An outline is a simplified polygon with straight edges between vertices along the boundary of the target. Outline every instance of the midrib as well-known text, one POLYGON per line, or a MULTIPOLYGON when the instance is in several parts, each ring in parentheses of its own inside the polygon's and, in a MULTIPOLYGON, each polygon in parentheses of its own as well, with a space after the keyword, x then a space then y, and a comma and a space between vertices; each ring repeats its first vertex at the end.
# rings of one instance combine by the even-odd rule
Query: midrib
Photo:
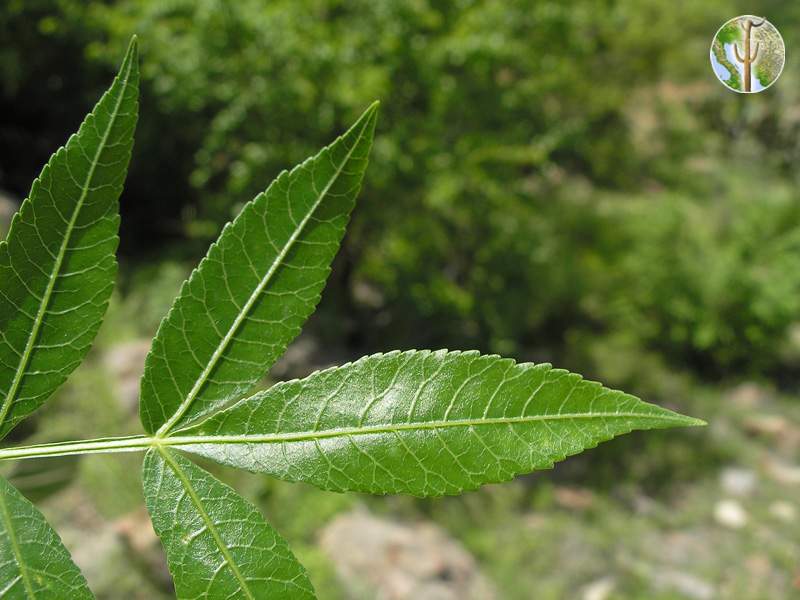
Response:
POLYGON ((29 574, 26 569, 18 543, 9 511, 4 497, 0 497, 0 511, 2 515, 4 525, 9 538, 14 557, 19 569, 20 577, 22 581, 27 595, 31 600, 35 600, 34 592, 29 574))
POLYGON ((132 65, 132 61, 128 67, 121 85, 119 94, 108 124, 90 166, 78 200, 69 221, 43 296, 27 341, 20 363, 6 397, 0 410, 0 428, 4 424, 17 393, 34 348, 42 322, 50 301, 55 284, 58 278, 74 227, 83 204, 88 194, 94 173, 118 114, 125 92, 132 65))
POLYGON ((208 514, 191 482, 178 464, 174 460, 167 450, 159 448, 159 452, 166 462, 172 469, 180 480, 213 538, 216 544, 235 577, 239 583, 241 589, 249 600, 256 600, 247 583, 231 555, 229 550, 217 531, 216 525, 208 514))
POLYGON ((336 428, 320 431, 306 431, 291 433, 224 435, 182 435, 171 436, 160 441, 161 444, 178 446, 196 444, 274 443, 297 442, 331 438, 398 432, 485 426, 514 425, 545 421, 629 418, 637 418, 686 423, 686 419, 682 417, 673 417, 669 415, 655 415, 643 413, 628 412, 624 413, 570 413, 551 415, 533 415, 529 416, 443 420, 390 424, 384 424, 362 427, 336 428))
MULTIPOLYGON (((363 427, 335 428, 319 431, 303 431, 288 433, 220 435, 211 434, 177 435, 161 438, 149 436, 133 436, 55 443, 0 449, 0 461, 70 455, 143 451, 155 447, 183 447, 200 444, 235 444, 288 443, 340 437, 411 431, 507 425, 520 425, 540 421, 578 420, 645 419, 654 423, 663 422, 681 424, 687 426, 703 424, 702 420, 693 420, 680 416, 660 415, 632 412, 610 413, 572 413, 495 418, 482 418, 375 425, 363 427)), ((182 432, 191 432, 186 429, 182 432)))
POLYGON ((302 232, 307 223, 316 211, 333 184, 340 176, 344 167, 349 161, 353 152, 358 145, 365 129, 370 121, 366 119, 352 146, 316 200, 275 259, 262 279, 253 291, 220 343, 188 394, 173 414, 156 432, 156 437, 164 437, 185 414, 192 404, 241 325, 247 316, 263 290, 267 285, 302 232))

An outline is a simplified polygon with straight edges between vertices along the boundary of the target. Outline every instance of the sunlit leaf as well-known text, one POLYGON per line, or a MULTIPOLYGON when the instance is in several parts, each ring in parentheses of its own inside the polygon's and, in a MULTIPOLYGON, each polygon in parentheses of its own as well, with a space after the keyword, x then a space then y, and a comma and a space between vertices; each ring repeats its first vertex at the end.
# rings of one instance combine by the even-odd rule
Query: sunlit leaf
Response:
POLYGON ((140 415, 147 432, 161 434, 216 410, 247 392, 285 350, 316 305, 342 237, 365 171, 378 109, 374 103, 348 131, 320 153, 288 172, 281 173, 265 192, 256 197, 224 231, 186 283, 160 327, 147 360, 142 381, 140 415))
POLYGON ((452 494, 550 466, 568 456, 630 431, 702 424, 698 419, 688 418, 546 364, 517 364, 513 360, 471 352, 413 351, 370 356, 351 364, 313 374, 305 379, 282 383, 246 399, 192 427, 177 432, 168 442, 222 463, 268 474, 287 480, 308 482, 325 489, 432 496, 452 494))
POLYGON ((310 599, 316 597, 305 571, 295 558, 284 540, 264 520, 258 511, 234 491, 185 458, 166 449, 153 449, 146 454, 143 469, 143 477, 146 502, 156 531, 163 543, 179 599, 213 598, 217 599, 241 598, 251 600, 270 598, 310 599))

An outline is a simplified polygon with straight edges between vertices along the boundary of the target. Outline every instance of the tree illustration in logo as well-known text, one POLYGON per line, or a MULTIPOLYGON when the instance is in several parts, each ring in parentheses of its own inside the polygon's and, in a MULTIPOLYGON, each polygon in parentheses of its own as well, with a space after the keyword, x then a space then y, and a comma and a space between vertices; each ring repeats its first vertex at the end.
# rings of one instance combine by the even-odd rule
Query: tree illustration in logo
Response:
POLYGON ((770 87, 779 77, 783 69, 785 61, 785 48, 783 40, 779 32, 767 19, 750 15, 743 15, 729 20, 718 30, 712 42, 710 53, 711 64, 717 78, 730 89, 742 93, 758 93, 770 87))
POLYGON ((744 44, 744 51, 740 53, 738 44, 734 44, 734 49, 737 60, 744 65, 744 92, 751 92, 751 66, 757 59, 760 47, 760 42, 756 43, 755 51, 751 53, 751 31, 753 27, 761 27, 765 21, 763 18, 760 22, 754 23, 751 19, 747 19, 740 23, 745 35, 744 44))

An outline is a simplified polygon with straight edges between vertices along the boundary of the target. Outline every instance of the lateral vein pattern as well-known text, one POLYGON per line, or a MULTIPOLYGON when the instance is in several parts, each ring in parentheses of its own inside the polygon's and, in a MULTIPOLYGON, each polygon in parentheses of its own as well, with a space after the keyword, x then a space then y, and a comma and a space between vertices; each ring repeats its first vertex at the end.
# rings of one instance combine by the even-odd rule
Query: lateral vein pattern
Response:
POLYGON ((327 490, 378 493, 408 493, 421 496, 453 494, 488 483, 507 480, 516 475, 552 466, 554 462, 632 430, 698 425, 703 423, 544 364, 516 364, 513 360, 471 352, 441 351, 396 352, 366 357, 354 363, 313 374, 306 379, 277 384, 165 439, 165 443, 231 465, 289 480, 309 482, 327 490))
POLYGON ((281 173, 265 192, 256 197, 224 231, 186 283, 160 327, 147 358, 142 384, 141 418, 147 432, 163 436, 177 426, 183 426, 238 399, 251 388, 283 352, 317 304, 357 195, 366 164, 375 124, 377 106, 371 106, 344 136, 290 172, 281 173))
POLYGON ((10 484, 0 476, 0 598, 12 600, 20 599, 31 600, 91 600, 93 596, 88 588, 85 580, 73 562, 58 536, 39 511, 10 484))
POLYGON ((305 571, 292 554, 287 544, 263 518, 257 510, 234 491, 188 460, 164 448, 149 450, 143 465, 143 478, 146 502, 156 532, 162 540, 174 580, 178 597, 182 600, 210 598, 244 598, 250 600, 266 598, 284 598, 313 599, 314 593, 305 571))
POLYGON ((0 438, 6 435, 19 421, 39 407, 80 363, 91 345, 106 309, 115 278, 119 220, 118 202, 130 157, 138 110, 138 71, 134 41, 114 82, 66 145, 56 152, 34 182, 29 196, 15 215, 6 242, 0 242, 0 414, 0 438))

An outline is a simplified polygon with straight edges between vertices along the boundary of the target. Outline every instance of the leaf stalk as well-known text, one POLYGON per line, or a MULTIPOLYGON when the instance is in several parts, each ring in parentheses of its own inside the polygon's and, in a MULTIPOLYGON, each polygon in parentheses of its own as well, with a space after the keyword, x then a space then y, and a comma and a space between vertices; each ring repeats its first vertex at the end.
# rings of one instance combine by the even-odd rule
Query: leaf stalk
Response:
POLYGON ((42 444, 4 448, 0 448, 0 461, 86 454, 126 452, 144 451, 158 444, 154 437, 139 435, 137 436, 115 437, 42 444))

